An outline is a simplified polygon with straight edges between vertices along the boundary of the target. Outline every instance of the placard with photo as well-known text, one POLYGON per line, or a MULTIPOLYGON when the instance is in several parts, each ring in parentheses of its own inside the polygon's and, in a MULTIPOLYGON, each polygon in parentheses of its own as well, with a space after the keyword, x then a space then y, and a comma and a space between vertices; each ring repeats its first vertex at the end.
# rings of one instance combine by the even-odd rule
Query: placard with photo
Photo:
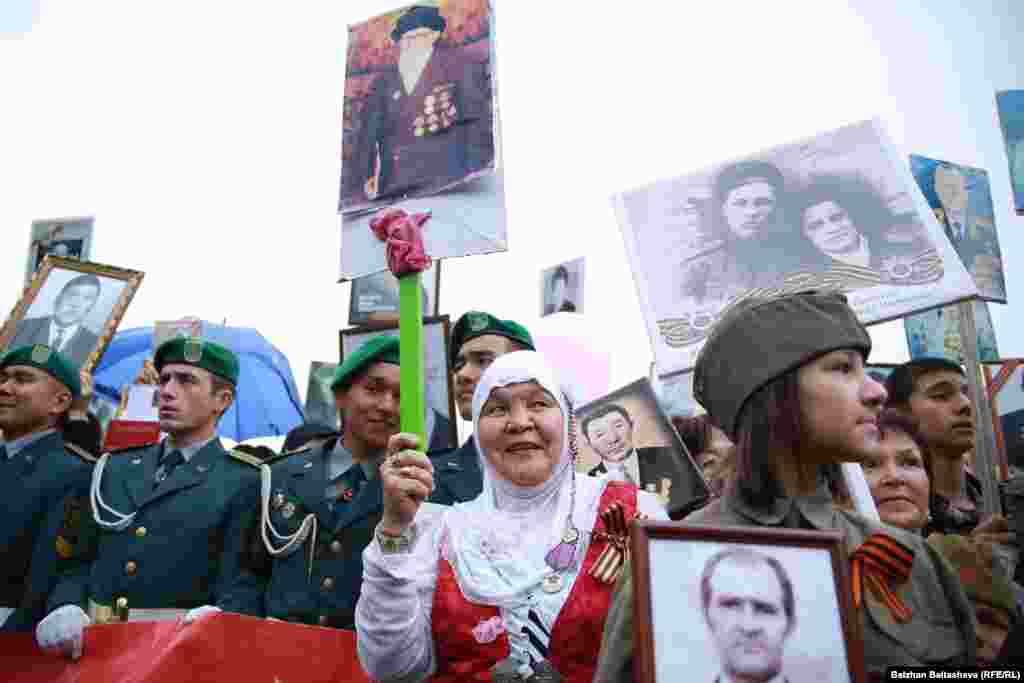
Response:
MULTIPOLYGON (((354 279, 351 286, 348 324, 362 326, 392 325, 397 323, 399 318, 399 281, 388 269, 374 274, 354 279)), ((421 274, 421 284, 423 295, 423 317, 433 317, 439 314, 439 286, 441 265, 440 261, 435 261, 421 274)))
POLYGON ((93 238, 94 222, 93 217, 71 217, 65 218, 34 220, 31 225, 29 251, 27 256, 25 282, 27 286, 47 255, 89 261, 91 257, 91 250, 93 238))
POLYGON ((304 415, 306 423, 315 423, 340 429, 340 418, 336 408, 333 391, 330 386, 338 364, 315 361, 311 361, 304 410, 304 415))
POLYGON ((584 258, 580 258, 562 263, 542 271, 540 289, 540 313, 541 317, 560 312, 583 313, 584 277, 584 258))

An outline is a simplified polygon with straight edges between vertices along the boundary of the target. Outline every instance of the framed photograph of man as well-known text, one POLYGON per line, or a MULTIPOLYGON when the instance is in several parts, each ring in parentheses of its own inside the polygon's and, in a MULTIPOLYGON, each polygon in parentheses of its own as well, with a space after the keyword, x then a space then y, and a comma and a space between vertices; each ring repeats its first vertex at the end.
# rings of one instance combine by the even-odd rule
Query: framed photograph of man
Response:
POLYGON ((33 344, 46 345, 62 353, 75 364, 91 372, 108 344, 143 279, 144 272, 48 255, 36 275, 0 331, 0 348, 8 349, 33 344))
MULTIPOLYGON (((424 368, 426 392, 426 432, 428 436, 428 452, 435 452, 456 447, 458 439, 455 406, 448 363, 449 316, 438 316, 424 320, 424 341, 425 353, 424 368)), ((341 354, 340 362, 344 362, 344 358, 355 351, 363 344, 375 337, 388 334, 398 337, 398 325, 370 329, 358 328, 342 330, 340 334, 341 354)))
POLYGON ((918 185, 941 227, 973 279, 981 298, 1006 304, 1007 298, 1000 245, 995 223, 995 215, 987 171, 917 155, 910 155, 910 167, 918 185))
POLYGON ((975 296, 977 289, 917 186, 903 157, 892 145, 878 121, 863 121, 750 156, 621 193, 613 198, 660 375, 691 369, 707 335, 727 307, 745 298, 777 295, 812 288, 842 290, 864 323, 880 322, 975 296))
POLYGON ((165 342, 178 337, 203 337, 203 324, 201 320, 195 317, 186 317, 176 320, 169 320, 155 321, 153 327, 153 350, 157 349, 165 342))
POLYGON ((403 198, 430 195, 496 168, 494 61, 491 6, 488 0, 448 0, 444 3, 426 2, 410 4, 349 27, 344 89, 341 188, 338 212, 347 213, 403 198))
POLYGON ((310 368, 304 410, 304 415, 306 422, 316 423, 335 428, 340 430, 340 421, 335 404, 333 392, 330 386, 338 364, 325 362, 313 361, 310 368))
POLYGON ((708 495, 708 487, 699 469, 659 405, 648 379, 643 378, 610 393, 577 409, 578 449, 577 472, 628 481, 658 496, 671 517, 675 517, 697 499, 708 495))
POLYGON ((998 363, 984 364, 983 369, 992 410, 997 444, 1001 452, 1003 469, 999 478, 1005 479, 1017 472, 1024 471, 1024 358, 1008 358, 998 363))
POLYGON ((541 274, 540 313, 542 317, 553 313, 562 312, 583 313, 584 273, 584 258, 578 258, 543 270, 541 274))
POLYGON ((90 260, 94 222, 93 217, 69 217, 71 218, 45 219, 33 221, 31 225, 29 251, 27 256, 25 282, 27 286, 47 255, 86 261, 90 260))
MULTIPOLYGON (((913 359, 924 357, 944 357, 958 363, 963 363, 963 342, 960 331, 960 305, 951 305, 908 316, 904 320, 904 324, 910 356, 913 359)), ((976 331, 976 342, 980 360, 984 362, 994 362, 1000 359, 993 325, 987 304, 983 301, 972 301, 976 331)))
MULTIPOLYGON (((399 320, 399 281, 388 269, 377 273, 352 280, 348 321, 350 325, 362 326, 395 325, 399 320)), ((441 262, 434 260, 428 269, 421 274, 421 283, 423 295, 423 307, 424 317, 433 317, 439 314, 439 289, 441 262)))
POLYGON ((996 97, 996 104, 1008 160, 1009 172, 1013 195, 1013 202, 1017 215, 1024 215, 1024 90, 1009 90, 997 92, 996 97))
POLYGON ((642 521, 635 525, 631 537, 633 559, 635 644, 640 682, 648 683, 677 681, 684 670, 686 680, 707 683, 743 680, 838 683, 861 683, 864 679, 860 624, 854 613, 842 533, 834 531, 825 532, 747 527, 721 527, 642 521))

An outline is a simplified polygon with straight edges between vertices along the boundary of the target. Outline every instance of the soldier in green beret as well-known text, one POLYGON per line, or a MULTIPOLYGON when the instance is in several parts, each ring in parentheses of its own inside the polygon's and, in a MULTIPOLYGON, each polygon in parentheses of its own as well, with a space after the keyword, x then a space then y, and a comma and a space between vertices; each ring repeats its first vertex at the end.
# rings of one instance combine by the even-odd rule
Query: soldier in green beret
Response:
POLYGON ((219 606, 225 609, 236 609, 234 602, 253 603, 238 597, 256 589, 266 609, 248 614, 302 623, 354 629, 353 614, 362 583, 362 550, 367 546, 382 515, 382 491, 378 468, 389 438, 399 430, 400 380, 398 338, 385 335, 370 339, 338 367, 331 384, 342 425, 342 435, 316 441, 261 469, 260 514, 246 533, 246 552, 237 586, 219 606))
MULTIPOLYGON (((472 421, 472 398, 477 384, 485 371, 495 359, 507 353, 523 350, 536 350, 529 330, 512 320, 501 320, 486 312, 470 311, 463 315, 454 326, 450 345, 452 378, 457 408, 463 420, 472 421)), ((477 448, 471 435, 460 448, 433 456, 435 488, 429 502, 449 505, 474 499, 482 490, 482 475, 477 448)))
POLYGON ((65 447, 61 430, 73 401, 80 393, 79 372, 64 356, 44 345, 17 347, 0 358, 0 424, 5 440, 0 446, 0 561, 0 631, 31 631, 45 614, 47 596, 54 587, 77 539, 66 528, 69 520, 80 514, 87 495, 92 459, 85 453, 65 447))
POLYGON ((81 517, 82 535, 92 542, 74 551, 90 561, 85 569, 69 574, 49 596, 49 614, 39 625, 35 635, 41 648, 55 648, 73 656, 81 654, 83 626, 117 619, 178 617, 182 610, 226 599, 226 590, 236 576, 246 518, 255 505, 251 499, 258 474, 244 456, 226 452, 217 436, 216 425, 236 396, 239 367, 237 357, 227 348, 199 338, 177 338, 164 343, 155 352, 154 365, 159 375, 158 407, 161 430, 169 435, 162 443, 104 454, 95 465, 89 505, 81 517))

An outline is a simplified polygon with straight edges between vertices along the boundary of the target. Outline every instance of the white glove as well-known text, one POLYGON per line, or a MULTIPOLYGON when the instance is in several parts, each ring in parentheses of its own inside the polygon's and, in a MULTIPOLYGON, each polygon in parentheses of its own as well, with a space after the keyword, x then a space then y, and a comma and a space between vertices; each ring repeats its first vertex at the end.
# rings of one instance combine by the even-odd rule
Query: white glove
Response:
POLYGON ((66 605, 56 609, 46 616, 38 625, 36 629, 36 642, 42 650, 58 649, 60 653, 75 660, 79 659, 83 652, 83 634, 84 628, 92 623, 87 614, 78 605, 66 605))
POLYGON ((193 609, 192 609, 187 612, 184 618, 184 623, 189 624, 208 615, 221 612, 221 608, 210 605, 204 605, 193 609))

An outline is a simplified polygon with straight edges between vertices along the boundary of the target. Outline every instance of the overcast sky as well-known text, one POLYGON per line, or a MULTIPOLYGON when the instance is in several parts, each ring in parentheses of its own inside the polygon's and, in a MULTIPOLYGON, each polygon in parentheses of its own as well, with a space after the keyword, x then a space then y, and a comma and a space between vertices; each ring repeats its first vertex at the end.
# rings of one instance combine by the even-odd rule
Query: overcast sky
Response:
MULTIPOLYGON (((536 325, 539 270, 565 260, 586 256, 587 327, 601 331, 592 341, 613 351, 612 384, 618 387, 646 374, 652 356, 623 244, 609 201, 613 193, 877 115, 904 150, 989 170, 1011 304, 991 308, 1001 355, 1024 356, 1024 329, 1012 320, 1024 292, 1024 219, 1013 216, 1007 167, 994 106, 994 90, 1024 87, 1024 22, 1018 0, 901 0, 897 6, 872 0, 813 0, 779 3, 724 0, 708 3, 546 3, 508 0, 497 3, 499 96, 511 251, 443 263, 440 309, 454 318, 471 307, 536 325)), ((0 122, 0 216, 6 246, 0 253, 0 306, 9 311, 20 295, 31 220, 84 214, 97 217, 93 260, 145 271, 145 281, 122 323, 124 329, 185 315, 257 328, 287 355, 303 392, 310 360, 337 360, 339 331, 347 321, 348 285, 338 285, 339 219, 336 214, 346 27, 398 5, 379 1, 257 3, 238 0, 93 0, 4 0, 0 5, 0 68, 4 80, 0 122)), ((901 322, 872 327, 878 363, 908 358, 901 322)))

